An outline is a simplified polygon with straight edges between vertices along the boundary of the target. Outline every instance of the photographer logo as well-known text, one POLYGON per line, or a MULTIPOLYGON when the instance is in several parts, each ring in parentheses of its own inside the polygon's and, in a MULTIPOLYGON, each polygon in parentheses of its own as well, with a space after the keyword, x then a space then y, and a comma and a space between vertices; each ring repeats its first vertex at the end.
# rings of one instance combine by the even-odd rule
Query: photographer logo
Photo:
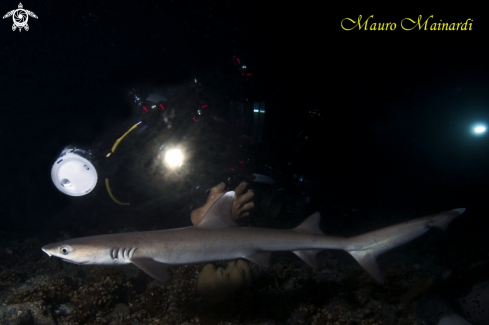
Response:
POLYGON ((20 33, 23 27, 27 32, 29 29, 29 27, 27 23, 28 22, 28 18, 29 16, 37 19, 39 17, 31 11, 23 9, 23 7, 22 3, 19 3, 18 8, 9 12, 3 16, 3 19, 7 18, 11 16, 12 16, 13 20, 12 31, 16 31, 17 27, 20 33))

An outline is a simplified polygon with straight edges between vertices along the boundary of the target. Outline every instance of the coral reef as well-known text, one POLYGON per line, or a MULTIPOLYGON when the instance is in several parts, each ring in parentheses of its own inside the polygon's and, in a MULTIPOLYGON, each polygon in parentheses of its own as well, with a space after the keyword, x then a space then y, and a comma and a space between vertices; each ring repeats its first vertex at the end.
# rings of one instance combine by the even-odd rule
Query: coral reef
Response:
POLYGON ((43 302, 41 301, 29 303, 16 304, 0 306, 0 323, 6 325, 20 325, 25 324, 46 325, 50 325, 54 323, 54 321, 43 302))
POLYGON ((197 289, 200 295, 202 295, 208 302, 215 303, 221 302, 225 299, 232 293, 244 285, 249 285, 250 279, 250 270, 247 263, 241 260, 229 262, 227 268, 225 269, 219 267, 217 270, 213 264, 206 264, 203 268, 198 277, 197 285, 197 289))

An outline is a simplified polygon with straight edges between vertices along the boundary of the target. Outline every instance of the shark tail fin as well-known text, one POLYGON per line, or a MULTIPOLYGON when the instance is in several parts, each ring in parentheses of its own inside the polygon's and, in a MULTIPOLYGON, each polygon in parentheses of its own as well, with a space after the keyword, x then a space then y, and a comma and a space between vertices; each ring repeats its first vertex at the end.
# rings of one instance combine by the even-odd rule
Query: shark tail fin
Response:
POLYGON ((387 227, 364 234, 346 239, 347 243, 344 250, 354 257, 361 266, 376 280, 382 284, 384 281, 383 276, 376 260, 379 255, 410 241, 420 236, 428 231, 432 226, 440 229, 445 230, 450 222, 465 211, 464 207, 416 219, 410 221, 387 227))

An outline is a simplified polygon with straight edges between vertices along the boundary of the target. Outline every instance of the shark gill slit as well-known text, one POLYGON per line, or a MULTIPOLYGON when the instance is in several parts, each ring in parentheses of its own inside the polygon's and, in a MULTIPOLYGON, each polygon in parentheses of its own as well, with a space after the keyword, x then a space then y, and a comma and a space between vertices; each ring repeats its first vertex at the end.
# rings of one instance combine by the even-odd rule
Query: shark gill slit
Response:
POLYGON ((115 247, 111 249, 110 253, 111 257, 113 260, 122 259, 131 259, 134 255, 134 254, 138 247, 124 248, 115 247))

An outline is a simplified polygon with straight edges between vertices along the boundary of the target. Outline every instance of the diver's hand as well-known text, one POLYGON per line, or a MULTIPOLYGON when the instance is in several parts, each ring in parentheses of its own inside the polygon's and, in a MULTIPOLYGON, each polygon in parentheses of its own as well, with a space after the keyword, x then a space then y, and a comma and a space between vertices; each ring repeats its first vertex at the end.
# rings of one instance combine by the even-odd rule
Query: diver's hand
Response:
POLYGON ((243 218, 249 216, 249 212, 254 206, 253 200, 254 194, 252 189, 245 192, 246 187, 248 186, 248 182, 242 182, 235 188, 235 195, 233 203, 232 216, 233 219, 243 218))
MULTIPOLYGON (((249 211, 254 207, 254 203, 252 201, 254 195, 252 190, 248 190, 247 192, 243 194, 248 184, 246 182, 242 182, 235 190, 235 195, 233 203, 232 213, 231 217, 234 219, 245 217, 249 215, 249 211)), ((194 225, 198 224, 203 218, 213 203, 223 195, 224 195, 225 184, 226 183, 222 182, 211 189, 209 195, 206 202, 203 206, 193 210, 191 213, 191 220, 194 225)))

